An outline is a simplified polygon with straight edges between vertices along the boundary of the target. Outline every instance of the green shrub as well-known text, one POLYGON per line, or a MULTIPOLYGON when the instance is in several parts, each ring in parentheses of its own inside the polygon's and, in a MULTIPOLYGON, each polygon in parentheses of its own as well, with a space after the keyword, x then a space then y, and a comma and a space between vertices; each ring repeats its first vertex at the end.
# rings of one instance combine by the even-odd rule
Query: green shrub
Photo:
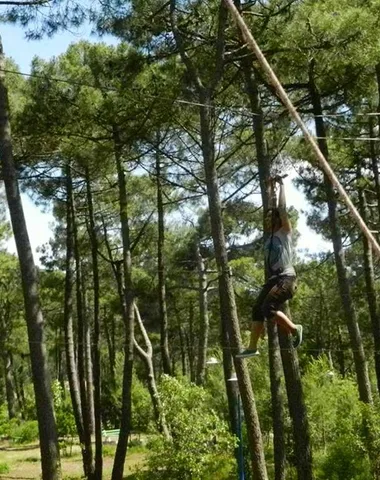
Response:
POLYGON ((338 438, 334 444, 329 446, 328 452, 325 458, 322 462, 320 468, 321 473, 320 480, 367 480, 372 478, 368 458, 365 454, 362 445, 358 442, 356 437, 350 436, 338 438))
POLYGON ((0 474, 4 474, 9 473, 10 469, 8 465, 5 463, 0 463, 0 474))
MULTIPOLYGON (((160 386, 160 394, 168 428, 171 434, 171 440, 166 439, 162 436, 158 436, 149 443, 147 467, 149 479, 182 480, 205 480, 218 478, 218 480, 229 478, 234 465, 233 451, 235 442, 229 431, 226 423, 221 420, 209 406, 209 399, 205 390, 194 385, 182 382, 170 377, 164 376, 160 386)), ((144 478, 144 474, 140 474, 140 478, 144 478)))
POLYGON ((138 378, 135 374, 133 378, 132 391, 132 429, 137 432, 144 433, 152 430, 154 422, 153 414, 152 403, 148 390, 138 378))
POLYGON ((116 447, 111 445, 103 445, 102 452, 103 453, 103 457, 114 457, 116 451, 116 447))
POLYGON ((58 436, 59 438, 66 437, 70 437, 75 436, 77 432, 76 429, 75 418, 74 418, 71 400, 69 395, 64 396, 64 391, 62 386, 60 382, 56 380, 52 384, 53 395, 54 401, 54 405, 57 429, 58 436))
POLYGON ((15 443, 29 443, 34 441, 39 438, 38 425, 38 421, 27 421, 22 423, 12 432, 11 436, 15 443))

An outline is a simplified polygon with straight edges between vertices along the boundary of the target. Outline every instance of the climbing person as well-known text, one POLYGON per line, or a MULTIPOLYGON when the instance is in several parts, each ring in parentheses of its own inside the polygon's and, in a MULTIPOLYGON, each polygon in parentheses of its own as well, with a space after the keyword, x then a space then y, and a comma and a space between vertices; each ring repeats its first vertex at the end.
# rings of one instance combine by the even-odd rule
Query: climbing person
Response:
POLYGON ((237 354, 237 358, 246 358, 259 355, 259 351, 257 347, 258 341, 263 332, 265 319, 275 322, 288 333, 292 335, 293 348, 297 348, 302 342, 302 336, 303 330, 302 325, 295 325, 281 310, 281 306, 288 300, 292 298, 297 288, 296 275, 292 262, 292 229, 286 208, 286 202, 284 185, 281 177, 277 176, 270 179, 268 185, 268 190, 270 201, 270 205, 265 217, 265 224, 264 229, 266 236, 264 247, 265 266, 268 280, 259 293, 253 308, 250 342, 248 348, 237 354), (279 196, 278 207, 276 208, 275 182, 279 184, 279 196))

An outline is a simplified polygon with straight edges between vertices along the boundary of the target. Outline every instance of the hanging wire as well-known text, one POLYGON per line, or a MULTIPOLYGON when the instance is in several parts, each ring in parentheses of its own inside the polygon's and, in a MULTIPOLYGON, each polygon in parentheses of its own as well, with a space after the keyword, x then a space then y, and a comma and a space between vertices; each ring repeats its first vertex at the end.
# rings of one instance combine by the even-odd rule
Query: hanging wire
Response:
MULTIPOLYGON (((183 99, 175 99, 156 94, 156 95, 144 93, 144 96, 151 98, 156 98, 165 99, 172 102, 191 106, 201 107, 205 107, 222 110, 235 111, 242 115, 249 116, 255 116, 259 117, 264 115, 253 112, 244 106, 234 105, 230 106, 214 105, 205 104, 200 102, 191 101, 183 99)), ((47 75, 33 73, 29 73, 8 69, 0 69, 1 72, 32 78, 37 78, 82 87, 86 87, 95 89, 99 89, 99 87, 93 84, 60 78, 47 75)), ((369 117, 376 116, 380 117, 380 112, 367 112, 365 113, 356 113, 352 114, 348 113, 337 113, 333 114, 329 113, 318 115, 308 115, 316 118, 321 117, 325 118, 360 117, 369 117)), ((352 141, 356 140, 371 141, 380 141, 380 138, 364 137, 314 137, 320 139, 332 140, 334 139, 352 141)), ((105 86, 100 89, 107 91, 117 92, 118 90, 113 87, 105 86)))
MULTIPOLYGON (((81 347, 89 345, 93 347, 97 344, 93 343, 87 343, 67 342, 63 340, 59 340, 57 341, 52 339, 41 341, 28 341, 26 338, 25 343, 32 344, 44 344, 49 347, 54 346, 54 347, 61 346, 72 345, 75 347, 81 347)), ((299 351, 304 352, 320 352, 322 353, 326 351, 335 352, 362 352, 362 349, 351 349, 349 345, 345 347, 319 348, 301 347, 299 351)), ((220 351, 238 351, 236 347, 216 345, 211 345, 207 347, 208 351, 222 350, 220 351)), ((296 350, 292 347, 276 348, 266 347, 261 350, 263 351, 276 350, 289 351, 296 350)), ((177 349, 181 349, 181 344, 176 342, 169 342, 169 347, 177 349)), ((186 345, 183 350, 194 349, 198 349, 198 345, 186 345)), ((0 344, 10 343, 9 340, 0 340, 0 344)), ((380 353, 380 350, 371 350, 371 353, 380 353)), ((154 344, 153 348, 157 346, 154 344)))

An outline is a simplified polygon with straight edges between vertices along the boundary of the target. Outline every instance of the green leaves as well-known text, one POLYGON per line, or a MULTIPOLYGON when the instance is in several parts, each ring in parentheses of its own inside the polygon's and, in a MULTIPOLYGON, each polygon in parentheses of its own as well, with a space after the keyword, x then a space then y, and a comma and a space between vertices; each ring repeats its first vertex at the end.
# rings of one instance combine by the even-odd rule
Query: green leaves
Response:
POLYGON ((160 388, 160 393, 164 414, 171 437, 171 441, 165 441, 162 437, 151 443, 148 461, 149 478, 173 480, 180 478, 186 480, 203 480, 215 478, 228 479, 232 465, 232 453, 235 442, 229 432, 226 424, 220 420, 214 412, 210 409, 207 394, 202 388, 164 375, 161 381, 160 388))

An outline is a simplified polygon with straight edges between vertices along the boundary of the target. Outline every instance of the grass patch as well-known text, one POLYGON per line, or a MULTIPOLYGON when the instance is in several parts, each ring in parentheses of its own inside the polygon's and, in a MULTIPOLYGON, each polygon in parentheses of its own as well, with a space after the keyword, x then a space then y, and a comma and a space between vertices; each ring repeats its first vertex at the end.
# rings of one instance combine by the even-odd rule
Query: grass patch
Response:
POLYGON ((130 455, 135 454, 143 454, 147 452, 148 450, 146 446, 142 445, 136 445, 128 448, 127 457, 130 453, 130 455))
POLYGON ((9 467, 7 463, 2 463, 1 461, 0 466, 0 474, 10 473, 9 472, 9 467))

